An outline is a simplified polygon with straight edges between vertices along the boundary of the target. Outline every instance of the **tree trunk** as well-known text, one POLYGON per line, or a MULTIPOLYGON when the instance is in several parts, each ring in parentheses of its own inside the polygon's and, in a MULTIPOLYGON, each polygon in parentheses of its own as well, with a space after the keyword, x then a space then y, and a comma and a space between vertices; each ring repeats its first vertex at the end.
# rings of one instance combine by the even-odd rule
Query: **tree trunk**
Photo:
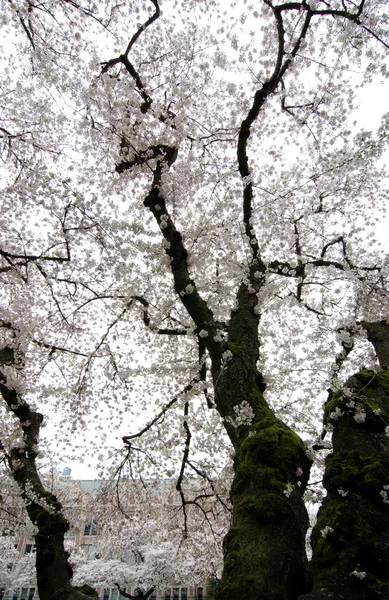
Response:
POLYGON ((359 323, 366 331, 368 340, 373 344, 375 352, 381 367, 389 367, 389 326, 387 321, 371 322, 363 321, 359 323))
MULTIPOLYGON (((265 282, 267 267, 259 257, 259 248, 250 226, 252 187, 248 183, 244 188, 243 217, 253 256, 244 281, 239 287, 236 308, 232 311, 228 327, 228 342, 220 340, 218 323, 209 307, 198 291, 190 273, 187 260, 188 255, 181 236, 169 214, 161 184, 163 174, 173 163, 177 155, 177 149, 164 147, 154 172, 152 187, 144 202, 155 218, 167 243, 167 249, 176 292, 195 324, 197 331, 208 351, 211 361, 216 407, 222 417, 235 451, 235 475, 231 492, 233 507, 232 526, 224 541, 224 570, 217 596, 221 600, 296 600, 297 596, 305 591, 306 564, 305 537, 308 521, 302 496, 309 476, 310 464, 303 442, 286 425, 276 418, 263 397, 264 386, 262 376, 257 370, 259 351, 258 325, 259 319, 258 293, 265 282)), ((242 178, 247 167, 246 146, 252 123, 265 100, 265 86, 255 100, 254 112, 242 124, 239 151, 242 178)))
POLYGON ((305 447, 299 438, 275 416, 265 403, 258 390, 251 392, 258 395, 256 400, 258 407, 249 433, 238 446, 234 459, 235 473, 231 493, 233 515, 231 528, 224 541, 224 568, 219 598, 225 600, 235 600, 240 597, 249 600, 263 598, 267 600, 293 600, 306 590, 306 572, 305 537, 308 519, 302 496, 310 466, 305 447))
POLYGON ((62 513, 62 506, 54 494, 45 490, 36 468, 37 447, 40 428, 43 418, 41 414, 31 409, 28 403, 19 396, 16 391, 7 385, 5 375, 0 372, 0 392, 9 408, 19 420, 23 434, 22 439, 18 447, 13 447, 8 456, 8 462, 13 477, 21 489, 21 496, 25 502, 28 515, 31 521, 37 528, 37 532, 35 536, 36 548, 36 568, 38 589, 40 600, 90 600, 90 595, 86 595, 73 588, 70 581, 72 575, 71 568, 68 562, 68 555, 64 548, 64 535, 70 526, 62 513))
POLYGON ((383 369, 377 372, 364 370, 350 378, 342 391, 334 394, 327 404, 325 412, 325 423, 333 425, 333 453, 327 457, 324 481, 327 494, 319 511, 317 523, 314 529, 312 539, 313 553, 312 566, 313 588, 310 594, 303 596, 300 600, 327 600, 331 599, 360 600, 383 600, 389 597, 389 440, 387 427, 389 422, 389 370, 383 369))
POLYGON ((256 300, 243 283, 238 294, 238 310, 232 313, 229 330, 228 352, 224 366, 215 382, 215 396, 218 408, 231 415, 225 417, 226 427, 235 448, 234 468, 235 472, 231 493, 233 508, 232 526, 224 541, 224 571, 217 595, 220 600, 294 600, 306 590, 306 571, 305 536, 308 523, 307 515, 302 496, 309 476, 310 462, 304 445, 300 438, 275 416, 263 397, 264 385, 256 367, 259 349, 258 336, 258 319, 253 309, 253 304, 256 300))

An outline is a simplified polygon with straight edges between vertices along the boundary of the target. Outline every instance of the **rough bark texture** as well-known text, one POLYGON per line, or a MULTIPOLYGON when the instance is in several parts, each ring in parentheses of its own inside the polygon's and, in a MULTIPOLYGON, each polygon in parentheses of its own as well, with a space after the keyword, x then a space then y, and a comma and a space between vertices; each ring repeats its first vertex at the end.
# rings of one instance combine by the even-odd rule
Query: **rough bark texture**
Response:
POLYGON ((261 598, 268 600, 293 600, 306 589, 306 572, 305 537, 308 520, 302 497, 309 474, 310 462, 306 454, 306 449, 300 438, 275 416, 264 400, 263 393, 265 387, 256 367, 259 353, 258 332, 258 318, 253 310, 256 299, 255 294, 249 292, 246 285, 242 284, 238 296, 238 310, 232 313, 227 347, 232 355, 219 374, 215 384, 215 394, 218 407, 225 417, 227 429, 235 448, 235 475, 231 491, 233 510, 232 526, 224 541, 224 568, 222 580, 216 596, 222 600, 257 600, 261 598), (247 404, 251 408, 253 415, 252 421, 238 425, 236 412, 232 409, 247 404))
POLYGON ((318 520, 312 535, 313 556, 312 563, 313 588, 310 594, 303 596, 300 600, 327 600, 331 599, 360 600, 386 600, 389 596, 389 436, 384 432, 389 422, 389 370, 383 369, 377 372, 364 370, 349 379, 343 391, 334 394, 326 406, 325 422, 333 425, 333 453, 327 457, 324 484, 327 494, 318 515, 318 520))
POLYGON ((363 321, 359 324, 366 330, 368 339, 373 345, 381 367, 389 367, 389 326, 386 320, 375 322, 371 322, 363 321))
POLYGON ((18 394, 13 388, 8 386, 6 376, 0 372, 0 392, 9 408, 20 421, 22 433, 22 439, 19 445, 12 448, 8 456, 8 462, 13 477, 21 489, 21 496, 25 500, 27 513, 31 521, 37 528, 37 532, 35 536, 36 548, 36 568, 38 589, 40 600, 90 600, 90 595, 86 595, 73 588, 70 582, 71 576, 71 568, 68 562, 68 556, 64 548, 64 535, 70 526, 62 513, 62 506, 54 494, 46 490, 39 476, 36 465, 37 449, 40 428, 43 418, 41 414, 33 410, 18 394))
MULTIPOLYGON (((211 360, 216 407, 224 421, 227 432, 235 449, 235 475, 231 493, 233 508, 232 527, 224 542, 224 570, 218 597, 222 600, 257 600, 261 598, 268 600, 294 600, 306 590, 306 570, 305 535, 308 523, 307 515, 302 496, 309 476, 310 462, 306 455, 306 449, 300 438, 276 417, 266 403, 263 394, 265 388, 261 374, 257 370, 259 352, 257 294, 265 280, 266 267, 260 258, 253 257, 245 280, 238 289, 236 309, 232 311, 228 327, 228 342, 216 341, 219 326, 207 304, 201 296, 190 274, 187 261, 187 251, 168 211, 161 185, 163 172, 174 162, 177 153, 174 148, 164 149, 164 155, 157 164, 150 193, 145 197, 144 204, 152 213, 157 222, 161 227, 161 215, 164 215, 162 234, 168 243, 166 252, 169 257, 175 290, 195 324, 198 332, 204 332, 203 339, 211 360), (247 408, 251 411, 252 418, 239 423, 237 410, 247 408)), ((245 221, 249 218, 245 207, 245 221)))
POLYGON ((240 444, 235 456, 235 475, 231 491, 233 510, 232 526, 224 541, 224 571, 218 598, 226 600, 265 598, 269 600, 293 600, 306 589, 305 537, 308 519, 302 497, 302 490, 306 486, 305 474, 309 472, 309 464, 302 441, 272 413, 256 390, 257 396, 256 401, 258 405, 254 422, 250 429, 252 436, 247 435, 240 444), (303 477, 298 477, 300 467, 303 472, 303 477))

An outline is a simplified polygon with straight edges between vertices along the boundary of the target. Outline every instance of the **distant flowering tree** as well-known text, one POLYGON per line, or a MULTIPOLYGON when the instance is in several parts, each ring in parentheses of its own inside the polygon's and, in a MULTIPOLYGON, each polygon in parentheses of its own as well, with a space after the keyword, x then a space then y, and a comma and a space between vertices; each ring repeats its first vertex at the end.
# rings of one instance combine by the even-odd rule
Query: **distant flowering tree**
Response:
MULTIPOLYGON (((233 510, 231 527, 223 542, 224 569, 217 595, 224 600, 248 599, 325 600, 338 592, 356 599, 379 598, 388 593, 387 540, 389 528, 386 497, 389 475, 387 426, 388 259, 375 230, 385 216, 387 176, 382 161, 388 138, 388 118, 384 116, 376 132, 360 131, 356 114, 359 88, 387 78, 388 16, 384 0, 303 0, 299 2, 132 0, 125 3, 7 1, 0 17, 4 31, 0 112, 2 221, 0 249, 1 298, 0 391, 4 401, 0 431, 1 451, 37 531, 37 580, 41 600, 86 598, 73 587, 63 540, 68 527, 60 501, 42 483, 38 469, 41 450, 78 457, 91 431, 90 450, 101 465, 108 459, 122 477, 174 477, 186 533, 192 500, 188 491, 189 477, 199 477, 217 494, 215 480, 232 456, 235 473, 230 492, 233 510), (333 454, 327 459, 324 485, 328 491, 313 536, 313 557, 309 566, 304 548, 308 521, 304 500, 312 465, 332 445, 327 432, 333 431, 333 454), (340 518, 361 508, 369 529, 337 528, 340 518), (56 431, 54 444, 37 444, 44 418, 56 431), (377 432, 379 443, 371 446, 372 432, 377 432)), ((208 499, 201 494, 195 501, 200 513, 208 499)))
POLYGON ((13 536, 3 535, 0 538, 0 587, 4 589, 10 586, 12 580, 11 567, 16 561, 18 557, 18 553, 15 548, 15 544, 16 540, 13 536))
POLYGON ((0 494, 0 589, 8 589, 13 584, 23 584, 27 581, 33 582, 35 578, 35 566, 34 562, 29 555, 20 560, 18 546, 23 534, 32 535, 33 526, 26 516, 24 504, 20 499, 20 490, 4 468, 0 468, 1 489, 0 494))
MULTIPOLYGON (((212 579, 220 578, 222 567, 221 542, 229 526, 228 512, 221 509, 220 504, 216 499, 208 497, 208 503, 203 508, 204 512, 193 504, 187 514, 186 532, 183 527, 180 505, 168 503, 169 495, 174 492, 174 482, 167 480, 146 483, 126 481, 121 482, 119 496, 115 495, 111 486, 102 484, 100 490, 88 503, 89 513, 94 515, 98 524, 98 537, 92 539, 94 548, 92 556, 81 547, 72 545, 72 538, 68 538, 68 548, 73 571, 73 584, 78 585, 88 584, 93 587, 115 587, 123 593, 137 589, 146 594, 161 588, 172 587, 181 581, 186 585, 201 585, 212 579), (130 504, 129 499, 133 498, 136 492, 136 504, 130 504)), ((195 497, 194 492, 197 486, 191 481, 191 499, 195 497)), ((69 496, 62 490, 64 504, 69 496)))

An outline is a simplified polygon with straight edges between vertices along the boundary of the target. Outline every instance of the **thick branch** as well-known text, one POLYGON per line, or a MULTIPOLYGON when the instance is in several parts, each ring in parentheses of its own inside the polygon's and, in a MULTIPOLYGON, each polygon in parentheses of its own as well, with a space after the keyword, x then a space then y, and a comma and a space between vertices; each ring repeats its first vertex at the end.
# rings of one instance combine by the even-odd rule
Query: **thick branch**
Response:
POLYGON ((359 324, 366 330, 368 340, 373 344, 375 351, 377 357, 381 367, 389 367, 389 323, 385 320, 374 322, 361 321, 359 324))
POLYGON ((21 495, 26 504, 26 509, 30 519, 38 529, 35 539, 37 548, 36 561, 38 588, 41 600, 51 600, 55 595, 57 600, 88 600, 88 597, 75 590, 70 584, 71 568, 68 562, 68 556, 64 549, 64 535, 70 526, 62 513, 62 506, 54 494, 45 489, 39 476, 36 464, 37 449, 40 427, 43 420, 43 416, 31 408, 27 402, 20 397, 16 390, 8 386, 5 374, 0 371, 0 392, 9 409, 19 421, 23 435, 21 442, 10 450, 8 461, 12 476, 21 489, 21 495))
POLYGON ((181 234, 177 229, 168 211, 165 199, 162 190, 162 181, 163 171, 175 161, 178 151, 174 148, 170 148, 158 161, 154 171, 154 175, 151 190, 144 200, 144 204, 152 213, 161 230, 163 236, 166 241, 166 253, 169 257, 171 270, 174 280, 174 289, 191 317, 195 323, 199 331, 204 331, 204 341, 210 354, 212 362, 220 363, 220 344, 214 341, 218 328, 213 313, 197 289, 196 285, 189 272, 188 261, 188 254, 183 242, 181 234))

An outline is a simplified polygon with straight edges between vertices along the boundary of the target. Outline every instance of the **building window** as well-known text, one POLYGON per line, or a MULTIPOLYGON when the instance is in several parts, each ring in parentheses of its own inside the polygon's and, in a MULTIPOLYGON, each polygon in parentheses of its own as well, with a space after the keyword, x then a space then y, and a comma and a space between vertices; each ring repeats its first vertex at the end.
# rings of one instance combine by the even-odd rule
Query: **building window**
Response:
POLYGON ((75 537, 76 533, 73 527, 71 525, 68 530, 68 531, 65 532, 64 535, 65 538, 71 538, 75 537))
POLYGON ((94 536, 99 535, 99 526, 97 520, 93 519, 92 519, 85 524, 84 529, 84 536, 94 536))
POLYGON ((188 588, 184 587, 176 587, 171 589, 170 589, 165 592, 164 600, 188 600, 188 588))
POLYGON ((36 589, 35 587, 32 587, 28 588, 22 588, 20 592, 20 588, 15 589, 13 593, 12 600, 31 600, 34 598, 36 589))
POLYGON ((95 552, 96 550, 96 546, 92 544, 82 544, 81 547, 82 550, 86 553, 88 558, 96 558, 98 557, 95 552))
POLYGON ((24 551, 24 555, 25 555, 37 552, 36 551, 36 545, 32 543, 29 543, 25 545, 24 551))
POLYGON ((203 589, 202 587, 198 587, 197 590, 197 600, 203 600, 204 596, 203 598, 203 589))
POLYGON ((117 588, 105 588, 103 591, 101 598, 103 600, 119 600, 119 598, 123 598, 123 600, 125 600, 123 596, 119 596, 119 592, 117 588))

